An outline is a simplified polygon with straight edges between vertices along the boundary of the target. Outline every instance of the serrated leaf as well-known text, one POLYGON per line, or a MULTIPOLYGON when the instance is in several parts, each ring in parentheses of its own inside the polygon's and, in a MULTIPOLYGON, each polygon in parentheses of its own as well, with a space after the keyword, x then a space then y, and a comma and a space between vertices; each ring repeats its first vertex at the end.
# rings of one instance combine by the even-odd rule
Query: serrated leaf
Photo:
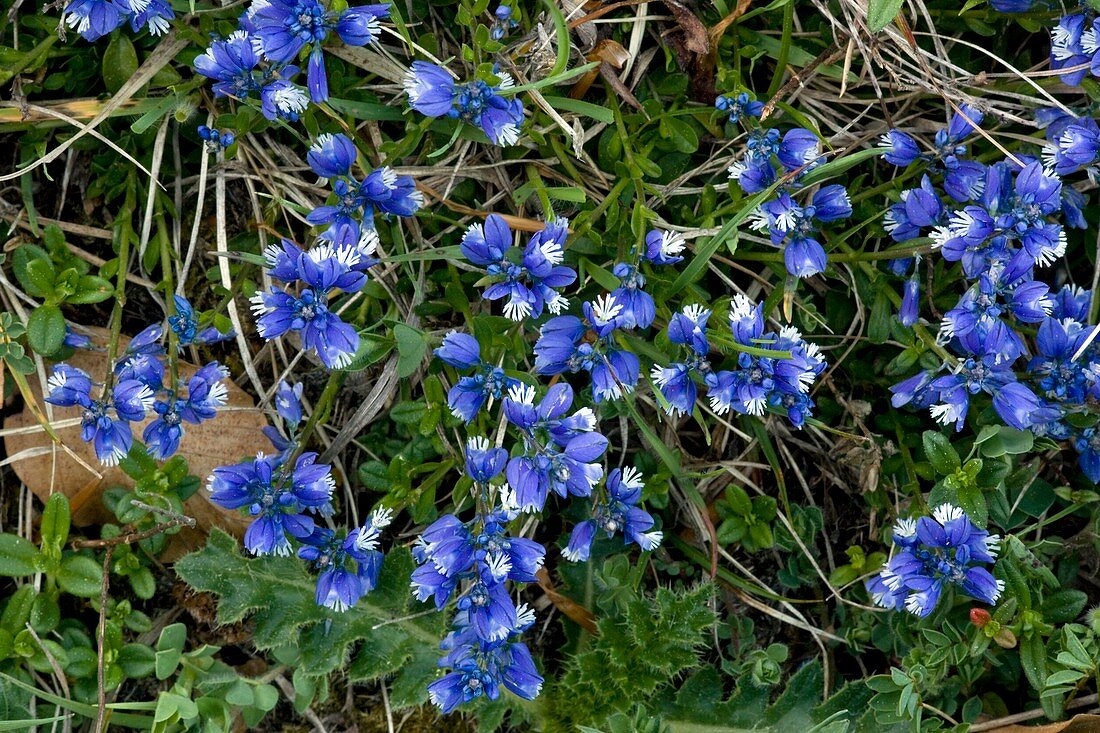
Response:
POLYGON ((435 651, 443 635, 442 614, 406 619, 424 608, 408 592, 408 578, 415 565, 409 552, 401 547, 390 551, 385 558, 378 586, 347 613, 336 613, 315 603, 315 578, 309 574, 300 560, 292 557, 245 557, 235 539, 216 528, 203 548, 180 559, 174 568, 183 580, 198 590, 214 593, 219 599, 217 616, 220 623, 232 623, 249 619, 254 627, 253 643, 261 652, 292 645, 300 649, 299 669, 306 675, 325 675, 343 666, 352 649, 363 645, 355 655, 374 653, 374 649, 391 650, 385 658, 360 665, 359 672, 367 680, 398 668, 410 658, 406 643, 435 651))

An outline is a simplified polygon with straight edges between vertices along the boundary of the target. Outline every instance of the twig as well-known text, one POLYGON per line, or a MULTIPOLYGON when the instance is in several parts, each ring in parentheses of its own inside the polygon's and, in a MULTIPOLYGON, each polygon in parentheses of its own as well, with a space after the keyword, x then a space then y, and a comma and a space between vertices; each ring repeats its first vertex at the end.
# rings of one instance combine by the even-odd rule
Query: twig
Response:
POLYGON ((97 687, 98 703, 96 720, 94 729, 95 733, 104 733, 106 721, 106 700, 104 655, 106 611, 107 607, 110 569, 114 545, 107 545, 103 565, 103 578, 101 587, 99 617, 97 632, 97 687))
MULTIPOLYGON (((791 71, 791 77, 775 94, 765 105, 759 117, 762 121, 768 118, 772 113, 777 103, 783 99, 804 83, 816 70, 820 66, 832 63, 844 55, 844 50, 839 48, 834 41, 820 54, 813 61, 797 71, 791 71)), ((783 70, 776 70, 781 74, 783 70)))
POLYGON ((179 526, 195 527, 195 519, 188 517, 180 517, 139 532, 133 532, 111 538, 76 540, 69 545, 74 549, 95 548, 106 548, 110 549, 120 544, 129 544, 143 540, 179 526))
MULTIPOLYGON (((1046 714, 1041 708, 1031 710, 971 725, 969 733, 979 733, 996 729, 1020 722, 1042 717, 1046 714)), ((1066 705, 1066 710, 1091 705, 1100 701, 1100 695, 1093 694, 1074 700, 1066 705)))

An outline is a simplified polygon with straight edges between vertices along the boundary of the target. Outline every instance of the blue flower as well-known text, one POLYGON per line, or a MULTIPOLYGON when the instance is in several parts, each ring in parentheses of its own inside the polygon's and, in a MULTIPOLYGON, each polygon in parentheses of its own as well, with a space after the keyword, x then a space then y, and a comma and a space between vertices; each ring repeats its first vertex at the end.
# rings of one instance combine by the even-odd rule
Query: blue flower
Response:
POLYGON ((653 299, 644 289, 647 279, 635 266, 619 261, 611 272, 620 279, 620 287, 612 291, 611 295, 617 303, 622 305, 623 309, 619 316, 622 329, 648 328, 652 323, 656 315, 656 307, 653 299))
POLYGON ((1083 429, 1073 442, 1079 454, 1078 464, 1084 474, 1095 484, 1100 483, 1100 431, 1094 426, 1083 429))
POLYGON ((708 354, 710 349, 706 333, 707 320, 711 314, 710 310, 702 306, 693 304, 684 307, 682 311, 674 314, 670 320, 667 329, 669 340, 673 343, 684 345, 692 349, 697 355, 704 356, 708 354))
POLYGON ((741 352, 738 356, 738 369, 731 371, 721 370, 708 380, 710 406, 718 414, 724 414, 731 409, 741 414, 762 416, 769 407, 787 416, 794 426, 800 429, 815 405, 807 392, 827 365, 818 347, 805 341, 797 329, 786 325, 777 333, 763 333, 762 307, 739 293, 731 303, 729 319, 734 340, 745 346, 790 352, 790 358, 774 358, 741 352))
POLYGON ((584 407, 567 416, 573 402, 574 392, 567 382, 559 382, 548 389, 538 405, 534 403, 535 389, 518 382, 510 388, 504 403, 504 413, 507 419, 533 441, 537 441, 536 435, 544 431, 547 438, 562 447, 579 434, 594 431, 597 423, 595 415, 590 408, 584 407))
POLYGON ((213 87, 216 96, 226 96, 244 99, 263 88, 263 76, 256 78, 262 55, 247 32, 238 30, 222 40, 214 40, 206 51, 195 58, 194 67, 197 72, 216 81, 213 87))
POLYGON ((603 476, 603 467, 595 462, 605 453, 609 441, 601 434, 594 432, 584 432, 570 439, 561 451, 555 444, 538 445, 529 440, 527 444, 530 455, 517 456, 509 461, 506 470, 507 481, 515 496, 516 507, 525 512, 542 511, 550 490, 563 498, 569 495, 578 496, 590 496, 593 489, 603 476))
POLYGON ((899 520, 893 531, 893 541, 897 551, 883 569, 877 580, 868 581, 867 587, 877 605, 899 611, 899 596, 904 596, 904 608, 917 616, 925 617, 932 613, 946 587, 954 585, 973 598, 992 605, 996 603, 1004 589, 1004 581, 995 579, 985 566, 994 563, 1000 544, 1000 538, 976 527, 960 508, 945 503, 935 508, 931 517, 899 520))
POLYGON ((447 364, 461 370, 476 369, 476 374, 461 377, 448 393, 448 404, 452 414, 467 423, 471 422, 490 398, 501 399, 513 385, 518 384, 517 380, 506 376, 503 370, 481 360, 480 346, 474 337, 452 330, 444 338, 442 345, 434 351, 435 355, 447 364))
POLYGON ((125 0, 73 0, 65 8, 61 20, 65 25, 79 33, 85 40, 94 41, 110 33, 123 24, 132 12, 129 2, 125 0))
POLYGON ((594 303, 583 303, 585 321, 573 316, 559 316, 548 321, 540 328, 540 334, 534 348, 536 373, 549 375, 586 371, 591 374, 593 398, 597 403, 606 400, 615 400, 634 390, 640 374, 640 363, 635 355, 618 347, 612 338, 613 332, 620 327, 619 316, 623 308, 609 295, 603 295, 594 303), (595 340, 586 340, 585 335, 590 332, 595 336, 595 340))
POLYGON ((152 35, 162 35, 167 32, 170 26, 169 21, 175 19, 175 14, 167 0, 147 0, 143 9, 139 10, 136 3, 132 0, 130 4, 134 6, 134 11, 130 18, 131 29, 136 33, 144 25, 152 35))
POLYGON ((487 483, 503 472, 508 459, 508 451, 502 448, 493 448, 486 438, 478 436, 469 438, 466 445, 466 458, 465 465, 467 473, 475 482, 487 483))
POLYGON ((953 214, 948 227, 936 230, 931 236, 947 261, 962 261, 964 273, 975 278, 994 264, 1003 264, 1021 272, 1035 265, 1048 265, 1066 252, 1066 238, 1061 224, 1052 220, 1062 209, 1062 186, 1058 178, 1045 172, 1038 161, 1021 168, 1015 176, 1007 164, 997 163, 987 168, 983 190, 979 201, 953 214))
POLYGON ((777 158, 786 170, 790 172, 814 166, 821 161, 820 154, 820 141, 817 135, 813 131, 802 128, 794 128, 785 133, 776 153, 777 158))
POLYGON ((915 140, 908 134, 896 129, 891 129, 881 137, 879 146, 883 151, 883 159, 895 166, 905 167, 911 164, 921 157, 921 151, 915 140))
POLYGON ((597 530, 601 530, 610 538, 621 532, 626 544, 633 543, 638 545, 645 551, 653 551, 663 540, 663 533, 652 529, 655 522, 650 514, 637 506, 643 485, 642 474, 632 467, 624 469, 615 468, 609 473, 606 482, 607 498, 595 506, 591 518, 576 525, 563 556, 568 560, 575 562, 589 560, 591 544, 597 530))
POLYGON ((58 364, 53 369, 47 383, 46 402, 60 406, 81 408, 81 439, 92 444, 98 459, 106 465, 116 465, 128 452, 132 444, 131 422, 143 420, 147 412, 153 409, 154 391, 137 379, 120 379, 97 399, 91 397, 92 381, 84 371, 65 364, 58 364))
POLYGON ((495 73, 502 81, 497 87, 480 80, 458 83, 445 68, 427 62, 414 61, 404 80, 404 88, 412 108, 429 117, 451 117, 480 127, 494 145, 513 145, 518 141, 524 115, 522 102, 517 97, 507 98, 499 93, 514 86, 512 78, 506 73, 495 73))
POLYGON ((284 380, 280 380, 274 395, 274 402, 277 413, 291 429, 295 428, 300 422, 303 416, 303 411, 301 402, 303 391, 303 383, 297 383, 291 385, 284 380))
POLYGON ((308 98, 301 87, 285 79, 278 79, 263 87, 260 92, 261 106, 261 113, 269 120, 281 119, 291 122, 295 122, 299 119, 299 115, 308 108, 308 98))
POLYGON ((448 640, 457 649, 440 661, 441 666, 451 667, 452 671, 428 685, 429 699, 446 715, 461 704, 477 699, 483 696, 490 700, 497 700, 501 686, 524 699, 531 700, 538 696, 544 679, 538 673, 528 649, 522 642, 504 642, 487 644, 458 631, 459 636, 448 640))
POLYGON ((319 103, 328 99, 328 88, 322 46, 329 33, 334 32, 348 45, 361 46, 373 42, 380 32, 379 20, 389 15, 389 4, 359 6, 336 12, 331 10, 320 0, 269 0, 256 7, 251 15, 257 37, 266 57, 275 62, 292 62, 304 48, 310 51, 307 63, 307 83, 312 101, 319 103))
POLYGON ((785 243, 784 260, 789 273, 797 277, 808 277, 824 271, 827 263, 825 251, 815 237, 820 223, 827 223, 850 217, 852 210, 846 190, 839 184, 824 186, 815 193, 807 206, 799 206, 788 193, 782 192, 777 198, 762 204, 756 212, 751 225, 753 229, 768 231, 773 244, 781 245, 785 243))
POLYGON ((227 148, 235 142, 235 134, 231 131, 221 132, 215 128, 211 128, 205 125, 199 125, 196 129, 199 137, 207 143, 207 148, 208 152, 216 152, 219 150, 227 148))
POLYGON ((923 175, 920 188, 908 189, 901 192, 901 201, 891 206, 884 218, 884 227, 895 241, 904 242, 920 236, 922 228, 945 225, 948 223, 943 205, 928 176, 923 175))
POLYGON ((316 464, 317 453, 307 452, 298 457, 293 466, 281 462, 276 458, 260 454, 253 460, 214 469, 207 486, 211 501, 227 509, 247 508, 253 520, 246 531, 244 541, 246 548, 254 555, 288 555, 291 551, 291 538, 301 541, 310 536, 315 528, 314 520, 307 513, 331 513, 331 498, 335 485, 329 465, 316 464))
POLYGON ((564 259, 564 247, 568 233, 568 221, 561 218, 548 222, 544 228, 533 235, 524 249, 518 265, 506 256, 513 242, 512 232, 502 217, 491 213, 483 224, 475 224, 467 229, 460 246, 462 253, 470 262, 483 268, 495 282, 486 288, 483 297, 491 301, 506 299, 503 310, 505 316, 516 321, 540 316, 545 308, 556 315, 568 306, 568 301, 558 290, 573 283, 577 276, 576 271, 561 264, 564 259))
POLYGON ((912 277, 905 281, 902 303, 899 312, 899 320, 901 324, 907 327, 913 326, 919 318, 919 282, 916 277, 912 277))
POLYGON ((303 289, 296 295, 273 287, 267 292, 258 292, 252 299, 259 335, 270 340, 292 331, 300 333, 304 347, 316 352, 325 366, 331 369, 347 366, 358 349, 359 337, 357 331, 329 309, 329 298, 333 291, 355 292, 365 284, 366 276, 355 268, 359 261, 359 253, 356 249, 323 245, 304 251, 285 239, 280 246, 271 245, 265 253, 272 276, 289 284, 300 283, 303 289))
POLYGON ((216 416, 217 410, 226 404, 228 396, 227 386, 221 380, 228 378, 228 371, 216 362, 211 362, 196 372, 188 382, 186 399, 171 393, 151 405, 157 417, 145 427, 143 437, 149 454, 162 461, 175 453, 184 434, 183 423, 199 424, 216 416))
POLYGON ((1042 396, 1054 402, 1075 405, 1083 405, 1089 397, 1100 397, 1096 392, 1100 369, 1094 360, 1094 355, 1087 350, 1083 359, 1073 359, 1092 331, 1073 319, 1046 318, 1041 322, 1035 342, 1038 352, 1029 362, 1028 369, 1042 396))
POLYGON ((212 326, 199 331, 198 322, 193 308, 187 299, 179 295, 174 295, 173 298, 177 314, 168 317, 169 326, 176 335, 179 349, 189 345, 199 345, 215 343, 233 338, 235 334, 231 331, 224 333, 212 326))
POLYGON ((343 537, 326 528, 316 527, 310 535, 301 539, 302 544, 297 553, 299 557, 308 561, 320 572, 317 581, 315 600, 317 605, 327 607, 339 613, 344 612, 355 605, 361 597, 376 588, 383 561, 383 553, 377 549, 381 531, 392 522, 392 511, 385 509, 376 509, 363 527, 355 529, 343 537))
POLYGON ((1079 86, 1090 70, 1090 64, 1097 50, 1095 46, 1095 32, 1093 28, 1085 28, 1092 25, 1084 12, 1062 16, 1052 32, 1052 43, 1050 55, 1052 70, 1076 69, 1060 74, 1060 79, 1069 86, 1079 86), (1091 33, 1091 41, 1087 50, 1084 41, 1085 33, 1091 33))
POLYGON ((644 256, 650 263, 658 265, 669 265, 678 263, 684 259, 682 255, 686 245, 683 235, 677 232, 665 231, 658 229, 653 229, 648 232, 645 238, 646 250, 644 256))
POLYGON ((350 139, 341 134, 320 136, 307 155, 313 170, 320 176, 332 179, 335 202, 317 207, 306 216, 307 222, 316 225, 329 225, 319 237, 335 245, 348 246, 357 245, 361 256, 357 269, 363 271, 376 263, 373 257, 378 237, 374 229, 374 213, 410 217, 423 206, 423 197, 411 176, 400 176, 388 166, 373 170, 362 182, 350 177, 350 170, 357 157, 356 149, 350 139))
POLYGON ((497 7, 494 12, 494 19, 490 31, 490 37, 494 40, 498 41, 504 38, 505 35, 513 29, 518 26, 518 21, 512 18, 513 11, 511 7, 502 4, 497 7))
POLYGON ((765 105, 761 102, 753 99, 745 92, 741 92, 734 96, 719 95, 715 100, 715 107, 718 111, 728 113, 728 122, 737 123, 745 116, 759 118, 765 105))
POLYGON ((319 135, 307 153, 307 162, 316 174, 324 178, 336 178, 349 175, 351 167, 355 164, 357 157, 357 150, 352 140, 342 133, 331 134, 326 133, 319 135))

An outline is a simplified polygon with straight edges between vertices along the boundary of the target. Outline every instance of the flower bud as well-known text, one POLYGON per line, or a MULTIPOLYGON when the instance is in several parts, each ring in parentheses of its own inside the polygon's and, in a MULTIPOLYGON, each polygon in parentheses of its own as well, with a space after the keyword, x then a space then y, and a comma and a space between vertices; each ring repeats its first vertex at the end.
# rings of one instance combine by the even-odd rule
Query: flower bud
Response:
POLYGON ((970 620, 973 625, 979 628, 984 628, 991 619, 989 612, 984 609, 978 608, 972 608, 969 613, 970 620))

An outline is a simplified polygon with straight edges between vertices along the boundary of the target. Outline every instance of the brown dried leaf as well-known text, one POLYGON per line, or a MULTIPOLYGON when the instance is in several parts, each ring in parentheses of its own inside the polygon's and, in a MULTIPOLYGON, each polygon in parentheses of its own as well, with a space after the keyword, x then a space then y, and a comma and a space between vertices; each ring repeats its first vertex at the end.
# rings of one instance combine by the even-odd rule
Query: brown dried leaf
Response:
POLYGON ((672 49, 676 53, 679 65, 691 78, 691 95, 694 100, 708 104, 712 103, 716 95, 715 86, 715 60, 708 30, 698 18, 679 0, 662 0, 675 19, 676 28, 665 34, 672 49))
MULTIPOLYGON (((191 473, 204 480, 215 467, 236 462, 255 453, 265 440, 259 431, 268 423, 261 411, 256 409, 251 397, 228 379, 228 407, 216 419, 197 426, 187 425, 180 452, 187 460, 191 473)), ((97 479, 61 450, 56 448, 47 453, 22 458, 12 465, 17 475, 43 502, 53 491, 61 491, 70 498, 74 525, 85 526, 112 521, 113 517, 100 500, 103 490, 113 486, 133 487, 133 481, 117 467, 101 467, 102 480, 97 479)), ((195 528, 184 528, 172 537, 165 559, 170 561, 197 546, 211 527, 219 527, 239 537, 248 525, 247 517, 211 503, 205 490, 201 489, 185 502, 185 512, 198 522, 195 528)), ((43 431, 5 435, 5 452, 10 457, 27 450, 53 446, 43 431)), ((80 425, 56 430, 65 445, 93 466, 99 466, 92 447, 80 439, 80 425)), ((66 362, 87 372, 95 379, 101 379, 105 371, 104 352, 78 351, 66 362)), ((4 423, 5 430, 38 426, 29 408, 20 413, 9 416, 4 423)), ((54 407, 54 420, 79 417, 76 409, 54 407)), ((179 364, 180 377, 186 381, 199 367, 181 360, 179 364)), ((105 329, 90 329, 93 339, 101 343, 107 340, 105 329)), ((138 438, 150 419, 133 428, 138 438)), ((30 387, 41 402, 39 386, 34 379, 30 387)), ((118 348, 124 349, 130 340, 123 335, 118 348)))
POLYGON ((544 568, 540 568, 536 574, 538 585, 557 609, 583 628, 593 634, 598 633, 595 618, 591 611, 556 590, 550 578, 548 571, 544 568))

